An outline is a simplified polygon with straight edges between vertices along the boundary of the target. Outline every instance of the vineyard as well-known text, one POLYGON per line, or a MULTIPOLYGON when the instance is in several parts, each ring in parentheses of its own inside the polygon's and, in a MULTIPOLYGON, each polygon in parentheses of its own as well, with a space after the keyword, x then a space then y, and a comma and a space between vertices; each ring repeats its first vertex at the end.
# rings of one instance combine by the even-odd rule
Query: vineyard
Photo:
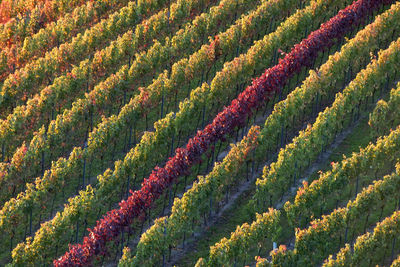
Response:
POLYGON ((265 266, 400 266, 400 1, 387 0, 98 0, 0 0, 0 266, 265 266))

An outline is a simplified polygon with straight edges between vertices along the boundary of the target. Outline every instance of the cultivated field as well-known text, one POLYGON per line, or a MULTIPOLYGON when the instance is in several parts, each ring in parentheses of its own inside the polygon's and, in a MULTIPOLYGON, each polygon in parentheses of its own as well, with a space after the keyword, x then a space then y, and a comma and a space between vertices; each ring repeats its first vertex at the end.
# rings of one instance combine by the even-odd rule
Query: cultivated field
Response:
POLYGON ((400 1, 387 0, 72 0, 0 0, 0 266, 292 266, 400 266, 400 1))

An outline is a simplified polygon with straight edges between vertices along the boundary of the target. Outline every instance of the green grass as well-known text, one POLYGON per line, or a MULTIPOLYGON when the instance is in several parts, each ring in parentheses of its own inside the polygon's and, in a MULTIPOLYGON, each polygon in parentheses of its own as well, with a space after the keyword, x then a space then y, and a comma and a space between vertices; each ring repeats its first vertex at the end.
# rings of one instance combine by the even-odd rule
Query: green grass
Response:
POLYGON ((176 266, 194 266, 198 258, 203 257, 207 257, 209 253, 210 246, 220 241, 223 237, 227 237, 239 226, 246 222, 251 222, 253 218, 249 212, 247 204, 253 194, 255 187, 254 183, 247 191, 243 192, 242 196, 237 199, 233 204, 218 220, 215 224, 211 226, 206 228, 200 240, 194 244, 194 248, 182 258, 176 266))

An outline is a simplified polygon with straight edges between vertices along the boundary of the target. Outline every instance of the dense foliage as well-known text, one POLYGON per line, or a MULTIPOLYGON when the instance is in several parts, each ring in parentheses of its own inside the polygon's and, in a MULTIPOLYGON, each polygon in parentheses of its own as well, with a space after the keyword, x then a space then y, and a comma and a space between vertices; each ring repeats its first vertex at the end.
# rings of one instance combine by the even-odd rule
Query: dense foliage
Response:
POLYGON ((202 266, 399 266, 399 258, 400 160, 400 86, 398 79, 400 65, 400 2, 392 0, 101 0, 0 0, 0 183, 0 266, 13 266, 141 266, 191 265, 202 266))
POLYGON ((300 71, 302 66, 310 65, 320 50, 325 49, 333 44, 332 40, 341 36, 356 23, 364 17, 375 7, 379 7, 380 1, 363 1, 359 0, 343 10, 328 22, 322 25, 320 29, 312 33, 281 60, 278 65, 268 69, 261 77, 256 80, 227 107, 214 118, 213 122, 197 133, 195 137, 190 139, 186 147, 177 149, 175 156, 170 159, 163 168, 157 167, 151 174, 149 178, 144 180, 141 189, 132 193, 127 200, 120 203, 120 208, 111 211, 99 221, 97 225, 84 240, 83 244, 71 247, 67 254, 54 263, 58 266, 67 266, 71 264, 86 264, 90 262, 94 255, 100 253, 106 242, 119 235, 125 225, 129 225, 133 218, 140 215, 144 210, 150 207, 153 201, 159 197, 164 189, 180 176, 186 174, 192 166, 208 148, 212 143, 222 138, 239 126, 243 125, 247 116, 258 107, 274 92, 279 91, 290 76, 300 71))

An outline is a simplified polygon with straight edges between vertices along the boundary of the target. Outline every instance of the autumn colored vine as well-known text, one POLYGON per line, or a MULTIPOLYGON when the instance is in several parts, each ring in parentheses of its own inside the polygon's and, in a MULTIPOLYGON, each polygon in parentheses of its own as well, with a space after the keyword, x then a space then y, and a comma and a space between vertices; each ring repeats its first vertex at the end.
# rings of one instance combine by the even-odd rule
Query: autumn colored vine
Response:
POLYGON ((54 261, 54 266, 66 266, 87 265, 93 260, 94 256, 103 251, 107 243, 119 235, 123 228, 131 223, 133 219, 145 211, 162 194, 163 190, 173 183, 178 177, 189 172, 192 165, 197 162, 201 156, 213 142, 220 139, 245 123, 246 118, 259 106, 281 88, 292 75, 300 70, 302 66, 309 66, 321 50, 329 48, 333 43, 333 38, 339 38, 368 15, 373 9, 388 1, 359 0, 342 10, 337 15, 322 25, 320 29, 311 33, 308 37, 294 47, 284 58, 279 60, 279 64, 267 70, 261 77, 257 79, 228 106, 214 118, 213 122, 197 133, 195 137, 189 140, 185 148, 177 148, 175 156, 170 159, 163 168, 155 167, 149 178, 144 180, 141 189, 132 193, 127 200, 123 200, 120 204, 120 208, 110 211, 97 223, 96 227, 90 230, 90 234, 84 238, 83 244, 71 246, 69 251, 59 259, 54 261))

